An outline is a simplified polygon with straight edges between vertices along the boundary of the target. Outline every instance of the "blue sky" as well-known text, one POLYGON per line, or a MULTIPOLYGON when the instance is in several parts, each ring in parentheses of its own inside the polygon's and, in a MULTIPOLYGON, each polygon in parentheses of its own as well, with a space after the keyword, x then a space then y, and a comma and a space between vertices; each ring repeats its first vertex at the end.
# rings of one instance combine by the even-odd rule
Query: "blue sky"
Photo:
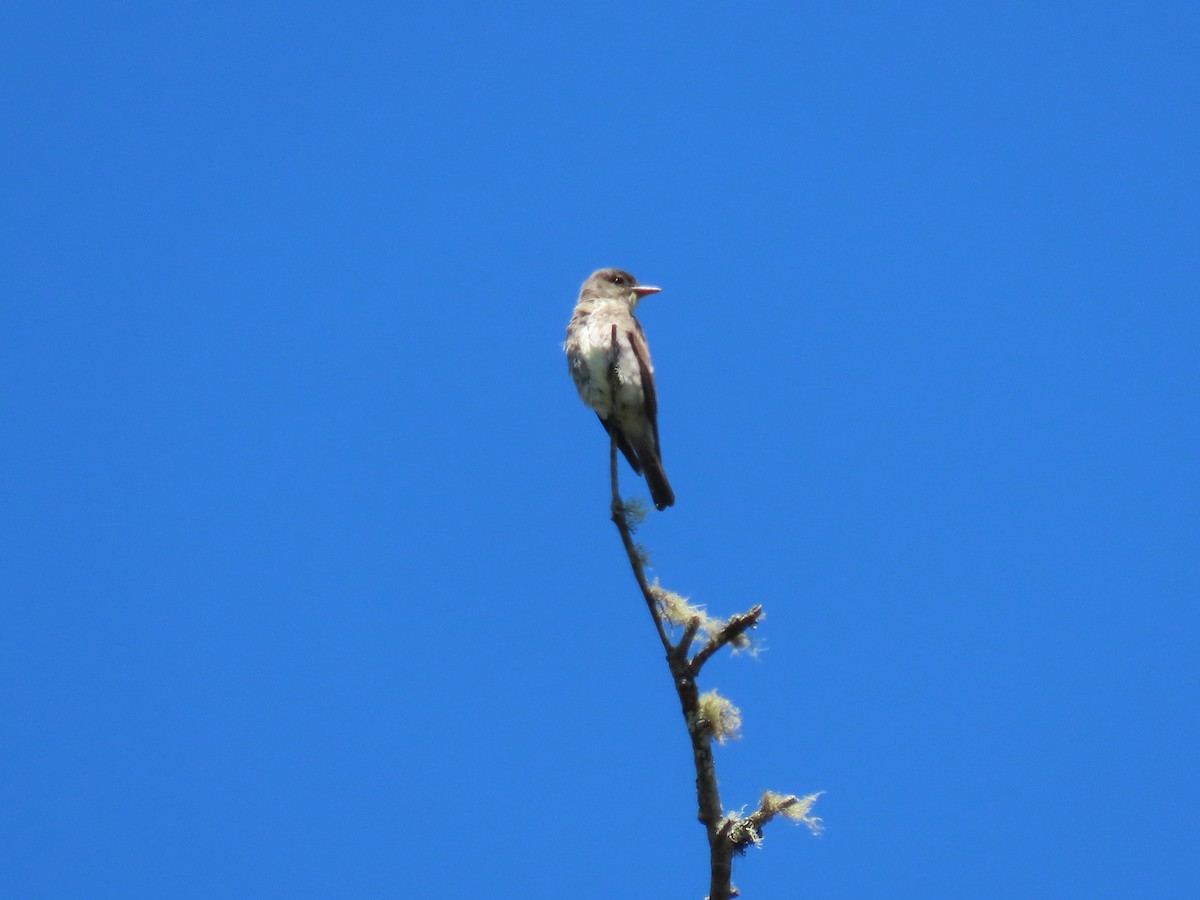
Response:
MULTIPOLYGON (((216 3, 29 4, 5 11, 0 56, 5 115, 0 353, 3 396, 0 819, 6 851, 0 893, 12 897, 703 897, 707 880, 687 742, 661 654, 607 516, 607 440, 569 381, 559 345, 579 284, 593 268, 616 264, 665 289, 639 310, 657 364, 663 458, 679 502, 640 530, 663 583, 722 615, 763 603, 763 655, 711 663, 705 678, 743 709, 744 738, 716 751, 725 806, 752 804, 762 790, 822 791, 823 836, 781 824, 734 871, 745 897, 1186 897, 1195 890, 1198 724, 1200 221, 1198 7, 1185 3, 660 5, 216 3)), ((623 467, 625 492, 645 494, 623 467)))

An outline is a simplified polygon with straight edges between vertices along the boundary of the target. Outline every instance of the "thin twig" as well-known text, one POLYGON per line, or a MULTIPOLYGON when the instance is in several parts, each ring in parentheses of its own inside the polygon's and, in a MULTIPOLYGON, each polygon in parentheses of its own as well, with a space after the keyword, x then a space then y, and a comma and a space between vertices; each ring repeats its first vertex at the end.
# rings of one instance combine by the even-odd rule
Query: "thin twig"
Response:
POLYGON ((646 602, 664 648, 669 654, 673 648, 665 629, 651 588, 646 580, 643 568, 641 555, 633 541, 625 507, 619 495, 617 475, 617 440, 613 436, 610 440, 610 468, 612 491, 612 519, 618 529, 636 580, 646 602))
POLYGON ((679 654, 686 655, 702 623, 702 618, 698 615, 694 615, 688 622, 675 648, 679 654))
POLYGON ((761 844, 764 826, 778 816, 783 816, 793 821, 805 824, 815 834, 821 830, 820 819, 811 815, 811 808, 819 795, 813 794, 803 797, 793 795, 785 796, 768 791, 764 793, 757 810, 750 815, 740 819, 731 818, 727 832, 728 839, 737 853, 744 853, 749 846, 761 844))
POLYGON ((757 626, 762 614, 762 605, 756 605, 745 613, 733 616, 719 632, 709 638, 705 645, 693 658, 690 664, 692 677, 696 677, 709 658, 723 647, 734 641, 746 631, 757 626))

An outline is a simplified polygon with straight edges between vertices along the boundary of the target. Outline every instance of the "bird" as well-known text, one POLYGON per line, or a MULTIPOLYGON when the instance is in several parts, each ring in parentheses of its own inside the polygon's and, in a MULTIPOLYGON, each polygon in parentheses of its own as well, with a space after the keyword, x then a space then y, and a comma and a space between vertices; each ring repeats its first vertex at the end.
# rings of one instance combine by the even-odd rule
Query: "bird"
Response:
POLYGON ((636 474, 644 475, 654 506, 660 511, 675 504, 675 496, 663 469, 657 422, 657 400, 648 344, 634 312, 641 299, 662 290, 658 286, 640 285, 630 273, 616 268, 602 268, 585 279, 566 331, 564 347, 570 373, 582 400, 595 413, 636 474))

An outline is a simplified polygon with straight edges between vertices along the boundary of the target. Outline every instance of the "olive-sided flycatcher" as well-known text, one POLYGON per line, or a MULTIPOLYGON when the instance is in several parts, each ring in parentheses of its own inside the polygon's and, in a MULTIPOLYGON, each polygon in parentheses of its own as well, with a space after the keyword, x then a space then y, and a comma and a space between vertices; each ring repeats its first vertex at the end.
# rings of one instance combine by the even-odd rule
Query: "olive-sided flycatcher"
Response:
POLYGON ((673 505, 676 499, 663 470, 657 424, 657 405, 651 360, 644 334, 633 313, 641 298, 662 289, 638 284, 632 274, 613 268, 597 270, 584 282, 568 328, 565 348, 569 369, 583 402, 594 410, 636 474, 644 474, 655 507, 660 510, 673 505))

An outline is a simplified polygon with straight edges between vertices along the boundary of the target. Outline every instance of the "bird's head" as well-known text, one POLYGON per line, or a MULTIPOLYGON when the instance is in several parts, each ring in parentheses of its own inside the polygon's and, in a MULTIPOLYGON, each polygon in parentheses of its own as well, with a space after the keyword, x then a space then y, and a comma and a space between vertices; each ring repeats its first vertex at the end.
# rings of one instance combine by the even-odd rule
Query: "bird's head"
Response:
POLYGON ((605 268, 596 271, 585 281, 581 289, 580 299, 609 300, 620 300, 627 303, 631 311, 635 309, 639 301, 645 296, 662 291, 659 287, 638 284, 636 278, 627 272, 614 268, 605 268))

